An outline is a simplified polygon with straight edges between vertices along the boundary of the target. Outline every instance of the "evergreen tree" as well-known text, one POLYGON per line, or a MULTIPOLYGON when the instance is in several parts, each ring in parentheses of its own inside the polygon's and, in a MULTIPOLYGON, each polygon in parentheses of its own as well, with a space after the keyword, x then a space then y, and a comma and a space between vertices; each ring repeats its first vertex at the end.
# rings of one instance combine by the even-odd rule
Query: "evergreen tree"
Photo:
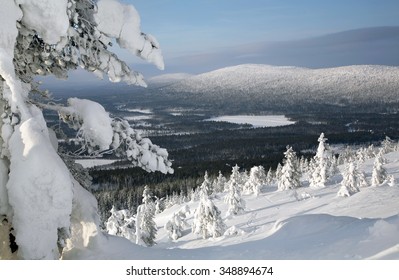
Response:
POLYGON ((374 186, 378 186, 382 184, 387 178, 387 173, 383 165, 384 160, 383 159, 381 151, 376 157, 374 161, 374 164, 372 174, 371 185, 374 186))
POLYGON ((272 167, 270 167, 267 173, 266 177, 265 182, 267 185, 271 185, 273 183, 274 179, 274 173, 271 168, 272 167))
POLYGON ((201 189, 205 191, 208 196, 212 194, 213 192, 213 188, 212 183, 208 175, 208 173, 209 172, 205 171, 204 180, 201 186, 200 187, 201 189))
POLYGON ((381 144, 382 148, 382 153, 384 154, 394 151, 395 144, 394 143, 390 137, 386 136, 386 137, 382 142, 381 144))
POLYGON ((275 173, 275 180, 278 182, 280 179, 281 175, 282 167, 281 163, 278 163, 275 173))
POLYGON ((302 174, 306 173, 307 171, 308 173, 309 167, 309 163, 307 159, 303 156, 301 156, 299 163, 299 169, 302 174))
POLYGON ((135 231, 136 233, 135 219, 129 210, 121 210, 117 211, 113 205, 111 211, 111 215, 108 219, 105 224, 106 230, 108 234, 119 236, 123 237, 135 243, 136 238, 135 231))
POLYGON ((338 192, 338 196, 348 196, 348 197, 354 194, 355 193, 359 192, 359 187, 361 184, 361 175, 357 169, 355 163, 351 162, 352 163, 349 163, 345 169, 343 176, 343 180, 341 183, 341 187, 338 192))
POLYGON ((155 204, 155 214, 159 214, 163 212, 164 208, 163 201, 163 199, 159 199, 157 196, 155 204))
POLYGON ((258 196, 260 192, 260 188, 265 184, 266 178, 265 172, 263 166, 253 166, 250 171, 250 175, 247 182, 245 183, 244 188, 247 193, 252 193, 258 196))
POLYGON ((220 170, 219 173, 219 174, 213 185, 214 185, 214 190, 216 193, 220 193, 224 191, 225 190, 225 186, 227 182, 226 178, 225 178, 221 172, 220 170))
POLYGON ((189 209, 188 206, 173 214, 170 220, 166 223, 164 227, 168 234, 169 238, 173 240, 177 240, 178 238, 182 237, 184 229, 189 226, 185 220, 186 218, 187 213, 189 213, 189 209))
POLYGON ((240 180, 240 173, 239 171, 240 167, 236 164, 232 169, 232 171, 229 179, 226 185, 225 186, 225 191, 229 191, 230 189, 230 185, 233 181, 237 184, 239 184, 240 180))
POLYGON ((241 190, 244 190, 245 183, 248 181, 249 177, 248 171, 247 170, 243 170, 245 171, 239 173, 239 179, 238 183, 240 187, 241 190))
POLYGON ((391 187, 395 186, 395 179, 393 175, 389 175, 387 178, 388 182, 388 185, 391 187))
POLYGON ((194 212, 194 217, 192 227, 192 232, 199 235, 204 239, 205 239, 211 236, 215 238, 223 235, 226 228, 226 226, 221 217, 221 212, 214 204, 207 194, 205 190, 200 190, 200 200, 199 204, 197 208, 194 212))
POLYGON ((314 158, 314 167, 311 171, 310 178, 309 177, 311 187, 325 187, 325 184, 330 175, 329 172, 331 164, 331 154, 329 150, 328 144, 326 142, 327 140, 322 132, 318 140, 319 144, 318 147, 317 152, 314 158))
POLYGON ((142 245, 140 244, 144 244, 147 246, 152 246, 156 244, 155 239, 157 232, 157 227, 154 220, 155 212, 155 207, 151 195, 149 188, 146 186, 143 192, 143 204, 138 207, 136 217, 136 229, 137 227, 136 236, 136 243, 142 245))
POLYGON ((297 162, 298 163, 296 155, 292 148, 293 147, 288 146, 286 152, 284 153, 285 157, 285 161, 281 171, 281 175, 278 182, 278 190, 282 191, 290 189, 295 189, 301 187, 300 180, 301 175, 299 169, 297 162))
POLYGON ((227 215, 235 215, 239 214, 243 212, 245 207, 245 201, 242 199, 241 194, 239 182, 240 178, 240 177, 237 164, 232 170, 232 175, 231 173, 230 179, 227 185, 228 189, 228 192, 224 200, 228 205, 228 208, 227 215))

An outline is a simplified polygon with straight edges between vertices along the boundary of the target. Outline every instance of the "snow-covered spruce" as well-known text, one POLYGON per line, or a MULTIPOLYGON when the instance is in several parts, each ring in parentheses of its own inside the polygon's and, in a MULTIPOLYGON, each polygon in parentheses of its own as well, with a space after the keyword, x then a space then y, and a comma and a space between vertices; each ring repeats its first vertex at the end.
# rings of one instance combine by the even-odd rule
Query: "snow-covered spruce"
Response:
POLYGON ((129 210, 116 210, 114 205, 110 211, 111 215, 108 219, 105 224, 106 230, 108 234, 119 236, 123 237, 133 242, 137 241, 136 240, 136 236, 135 234, 136 230, 135 223, 135 218, 129 210))
POLYGON ((176 240, 181 237, 182 237, 183 233, 183 230, 188 227, 189 227, 189 225, 185 219, 187 218, 187 214, 189 214, 190 210, 188 206, 187 205, 181 209, 177 212, 173 214, 170 220, 166 223, 164 227, 165 229, 168 233, 169 238, 172 240, 176 240))
POLYGON ((215 238, 223 235, 225 231, 226 226, 221 216, 221 212, 215 205, 206 193, 205 190, 201 190, 200 199, 198 207, 194 210, 194 217, 192 225, 192 232, 200 236, 204 239, 211 237, 215 238))
POLYGON ((375 158, 372 172, 371 185, 374 186, 378 186, 382 184, 387 178, 387 173, 384 167, 383 168, 384 160, 382 156, 382 149, 375 158))
POLYGON ((210 179, 207 171, 205 171, 204 178, 204 180, 200 187, 200 189, 202 189, 209 197, 213 192, 213 185, 210 179))
POLYGON ((285 159, 278 182, 278 190, 281 191, 292 189, 295 189, 301 187, 300 178, 301 178, 301 174, 299 170, 298 161, 295 153, 292 148, 293 147, 288 146, 287 151, 283 154, 285 155, 285 159))
POLYGON ((249 177, 247 181, 244 186, 244 191, 247 193, 252 193, 256 196, 258 196, 260 192, 261 187, 265 184, 266 180, 266 176, 265 171, 263 166, 255 166, 251 168, 249 177))
POLYGON ((364 182, 365 181, 364 176, 361 172, 359 172, 355 163, 351 162, 346 167, 343 175, 343 179, 341 183, 341 187, 338 192, 338 196, 346 196, 348 197, 360 191, 359 188, 364 182))
MULTIPOLYGON (((80 186, 57 153, 52 136, 47 127, 40 108, 47 105, 31 102, 29 93, 34 87, 34 77, 38 75, 53 75, 60 78, 66 78, 69 71, 80 67, 99 76, 106 75, 112 81, 145 86, 142 75, 132 70, 108 48, 115 39, 119 46, 142 58, 156 64, 161 70, 164 66, 159 46, 155 38, 140 31, 140 17, 135 9, 116 0, 40 0, 2 1, 0 12, 0 142, 1 148, 0 179, 0 216, 7 218, 9 228, 13 228, 18 249, 11 257, 26 259, 57 259, 66 252, 71 253, 103 238, 96 215, 97 208, 95 199, 80 186)), ((72 119, 63 118, 68 122, 74 121, 87 151, 99 153, 125 148, 124 154, 135 164, 149 171, 172 172, 166 152, 127 128, 124 124, 120 126, 108 116, 100 105, 85 100, 71 99, 67 107, 53 106, 61 114, 67 113, 72 119)))
POLYGON ((311 187, 324 187, 327 181, 330 176, 331 161, 332 157, 329 148, 328 144, 326 143, 327 139, 325 137, 322 132, 318 140, 319 144, 318 146, 316 155, 314 157, 313 168, 309 171, 311 172, 309 178, 311 187))
POLYGON ((149 187, 145 186, 143 193, 142 205, 138 206, 136 216, 136 243, 140 245, 151 246, 155 245, 155 239, 157 232, 157 227, 154 220, 155 214, 155 205, 152 200, 152 196, 149 187))
POLYGON ((215 181, 214 179, 213 187, 214 185, 214 190, 216 193, 220 193, 224 191, 225 190, 225 186, 227 182, 226 178, 225 178, 221 172, 220 170, 219 173, 219 174, 215 181))
POLYGON ((228 192, 224 199, 225 202, 228 206, 228 210, 226 215, 236 215, 240 214, 244 211, 245 207, 245 202, 242 197, 240 189, 242 188, 240 184, 240 178, 239 169, 238 165, 235 165, 232 169, 232 173, 228 182, 226 185, 227 185, 228 192))

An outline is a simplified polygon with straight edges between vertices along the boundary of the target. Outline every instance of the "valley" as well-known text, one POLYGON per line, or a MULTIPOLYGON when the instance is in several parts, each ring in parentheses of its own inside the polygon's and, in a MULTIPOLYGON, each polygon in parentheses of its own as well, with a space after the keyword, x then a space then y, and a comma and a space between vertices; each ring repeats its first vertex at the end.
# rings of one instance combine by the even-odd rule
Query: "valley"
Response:
MULTIPOLYGON (((335 147, 379 145, 387 136, 394 140, 399 139, 399 122, 398 105, 394 102, 385 102, 385 97, 378 101, 359 98, 345 103, 340 102, 346 93, 331 95, 332 100, 326 101, 313 93, 315 98, 308 98, 306 90, 297 94, 300 98, 293 96, 291 101, 286 104, 282 98, 277 104, 273 100, 260 98, 259 89, 247 98, 242 97, 245 93, 232 91, 233 97, 227 96, 225 85, 219 92, 205 91, 201 94, 197 93, 178 92, 173 89, 198 77, 189 76, 187 81, 172 81, 172 86, 163 79, 161 87, 150 84, 148 90, 124 86, 96 88, 86 92, 87 96, 79 96, 99 102, 115 117, 127 119, 134 129, 149 137, 153 143, 167 149, 173 162, 174 174, 147 173, 139 168, 133 168, 126 162, 118 161, 98 166, 92 164, 88 170, 93 179, 92 187, 100 204, 102 220, 107 218, 112 205, 120 209, 134 209, 140 204, 143 187, 147 184, 158 198, 174 194, 185 194, 199 186, 202 182, 205 171, 214 179, 220 170, 226 177, 230 173, 233 165, 237 164, 244 171, 261 164, 266 170, 276 168, 282 161, 287 145, 291 145, 299 157, 309 158, 314 155, 319 134, 324 131, 330 145, 335 147), (252 121, 232 121, 218 118, 229 115, 250 116, 250 120, 267 116, 279 116, 282 125, 253 125, 246 123, 252 121)), ((383 93, 382 96, 396 94, 397 87, 393 84, 394 92, 383 93)), ((58 120, 53 116, 52 125, 58 125, 58 120)), ((105 160, 114 160, 114 158, 104 155, 105 160)), ((69 137, 73 138, 75 132, 70 131, 69 137)), ((61 93, 56 97, 65 98, 61 93)))

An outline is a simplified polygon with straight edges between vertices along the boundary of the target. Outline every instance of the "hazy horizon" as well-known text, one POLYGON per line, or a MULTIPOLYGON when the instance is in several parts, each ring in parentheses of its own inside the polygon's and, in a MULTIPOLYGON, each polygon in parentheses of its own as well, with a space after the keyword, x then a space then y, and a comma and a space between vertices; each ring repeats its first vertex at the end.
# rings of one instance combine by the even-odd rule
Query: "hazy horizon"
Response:
MULTIPOLYGON (((142 72, 147 81, 151 77, 165 74, 176 73, 198 74, 230 66, 249 63, 266 64, 280 66, 293 66, 313 68, 324 68, 353 65, 375 64, 380 65, 399 66, 399 2, 394 0, 337 0, 332 2, 309 0, 300 1, 288 0, 284 1, 274 0, 254 0, 249 2, 245 0, 217 0, 188 1, 178 0, 171 1, 161 0, 121 0, 127 4, 133 4, 140 14, 142 30, 155 36, 160 44, 165 62, 165 71, 160 71, 154 66, 136 58, 128 52, 113 48, 117 55, 128 63, 134 71, 142 72)), ((76 86, 80 84, 87 85, 94 83, 101 84, 91 73, 83 74, 81 70, 71 74, 69 81, 76 86)), ((53 79, 45 79, 53 84, 53 79)))

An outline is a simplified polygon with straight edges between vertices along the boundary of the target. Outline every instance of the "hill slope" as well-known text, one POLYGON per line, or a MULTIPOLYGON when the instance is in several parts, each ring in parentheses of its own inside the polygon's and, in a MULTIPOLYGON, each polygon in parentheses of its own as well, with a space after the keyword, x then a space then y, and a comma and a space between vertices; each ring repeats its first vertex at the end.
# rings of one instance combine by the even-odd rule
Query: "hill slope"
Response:
MULTIPOLYGON (((155 220, 158 226, 157 245, 150 248, 138 246, 122 238, 110 236, 99 244, 93 244, 85 250, 72 250, 64 253, 64 258, 81 259, 399 259, 399 192, 399 151, 386 155, 388 162, 385 166, 389 175, 394 176, 396 182, 392 187, 385 183, 377 187, 365 187, 351 197, 338 197, 337 193, 340 187, 341 175, 334 176, 325 188, 315 189, 306 186, 297 190, 297 194, 292 191, 277 191, 275 186, 265 187, 259 196, 245 195, 246 209, 243 214, 225 218, 227 207, 223 200, 225 193, 218 194, 212 200, 220 210, 229 229, 223 237, 204 239, 192 233, 188 226, 184 231, 182 237, 175 242, 168 239, 164 226, 174 213, 187 206, 191 209, 186 221, 191 224, 198 202, 189 202, 174 206, 157 215, 155 220)), ((370 182, 373 158, 360 165, 360 170, 366 173, 366 179, 370 182)))
POLYGON ((282 104, 313 103, 343 105, 347 104, 370 103, 374 102, 381 103, 393 103, 399 101, 399 67, 362 65, 323 69, 314 69, 291 67, 281 67, 265 65, 246 64, 221 69, 189 78, 165 88, 164 91, 182 95, 189 95, 202 101, 223 102, 248 102, 264 104, 282 104))

